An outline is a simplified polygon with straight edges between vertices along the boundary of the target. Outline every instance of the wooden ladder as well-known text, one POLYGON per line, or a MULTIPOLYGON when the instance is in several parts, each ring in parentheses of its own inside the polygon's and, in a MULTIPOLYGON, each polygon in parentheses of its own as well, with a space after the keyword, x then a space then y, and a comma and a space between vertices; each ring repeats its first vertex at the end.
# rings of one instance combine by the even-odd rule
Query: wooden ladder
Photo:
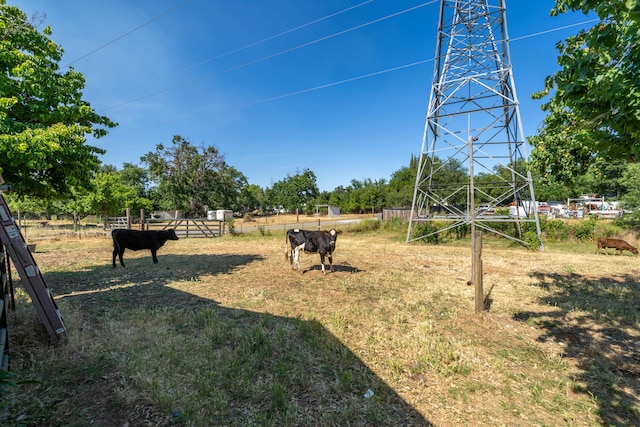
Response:
POLYGON ((4 197, 0 191, 0 238, 14 264, 23 285, 31 298, 40 319, 54 344, 57 344, 66 331, 60 312, 46 283, 19 229, 16 225, 4 197))

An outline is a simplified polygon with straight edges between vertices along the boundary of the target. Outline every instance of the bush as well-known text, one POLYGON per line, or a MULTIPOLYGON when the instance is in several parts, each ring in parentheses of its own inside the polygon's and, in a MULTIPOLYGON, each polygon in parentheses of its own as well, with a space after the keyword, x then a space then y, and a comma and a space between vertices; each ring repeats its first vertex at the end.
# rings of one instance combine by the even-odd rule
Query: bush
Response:
POLYGON ((400 232, 401 231, 406 231, 408 227, 408 223, 404 221, 398 217, 393 217, 383 221, 381 225, 381 229, 388 231, 400 232))
POLYGON ((419 236, 424 236, 430 234, 430 235, 420 240, 421 242, 434 244, 438 244, 439 240, 438 239, 439 234, 436 233, 437 227, 431 223, 422 223, 414 226, 414 232, 412 237, 419 236))
POLYGON ((525 232, 524 239, 527 249, 532 250, 539 250, 542 244, 541 240, 538 235, 536 231, 532 231, 530 230, 525 232))
POLYGON ((576 238, 581 242, 587 242, 595 240, 595 231, 598 219, 594 217, 579 222, 573 227, 573 231, 576 238))
POLYGON ((547 240, 553 242, 560 242, 568 240, 571 234, 571 228, 565 221, 561 220, 548 220, 541 224, 547 240))
POLYGON ((361 232, 376 231, 380 230, 381 226, 380 222, 376 219, 364 219, 356 224, 352 224, 349 228, 349 232, 361 232))

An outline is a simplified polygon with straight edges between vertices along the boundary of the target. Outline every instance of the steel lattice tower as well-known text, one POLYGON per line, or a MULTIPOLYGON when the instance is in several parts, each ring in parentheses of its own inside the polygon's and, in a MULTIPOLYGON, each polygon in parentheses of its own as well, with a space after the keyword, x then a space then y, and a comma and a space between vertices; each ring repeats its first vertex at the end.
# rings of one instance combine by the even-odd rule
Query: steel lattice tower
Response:
POLYGON ((533 222, 539 239, 540 229, 531 175, 526 169, 523 134, 510 60, 504 0, 441 0, 433 79, 416 179, 410 220, 407 235, 407 243, 467 224, 524 243, 522 223, 533 222), (438 230, 430 221, 444 222, 447 226, 438 230), (485 202, 484 209, 476 209, 480 202, 485 202), (514 226, 497 225, 506 222, 514 226))

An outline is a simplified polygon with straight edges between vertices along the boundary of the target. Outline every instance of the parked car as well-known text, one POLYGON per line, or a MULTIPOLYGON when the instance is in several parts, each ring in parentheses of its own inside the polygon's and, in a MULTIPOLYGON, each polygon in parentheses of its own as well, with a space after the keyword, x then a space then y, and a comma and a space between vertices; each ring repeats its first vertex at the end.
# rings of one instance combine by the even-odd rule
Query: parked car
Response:
POLYGON ((546 202, 538 202, 537 205, 537 209, 539 213, 549 213, 551 210, 551 206, 546 202))
POLYGON ((492 213, 496 212, 495 211, 495 209, 488 203, 482 203, 478 206, 477 210, 477 214, 492 213))

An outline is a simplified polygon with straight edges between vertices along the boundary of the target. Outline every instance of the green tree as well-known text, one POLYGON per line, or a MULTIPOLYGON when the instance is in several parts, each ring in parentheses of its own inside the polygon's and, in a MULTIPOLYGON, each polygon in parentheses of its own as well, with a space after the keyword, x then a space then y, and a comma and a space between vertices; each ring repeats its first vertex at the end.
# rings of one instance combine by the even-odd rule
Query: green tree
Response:
POLYGON ((393 173, 387 187, 387 200, 386 200, 388 207, 409 207, 413 202, 413 196, 417 171, 418 159, 414 156, 412 156, 408 167, 404 167, 393 173))
POLYGON ((385 207, 386 201, 387 185, 384 179, 377 181, 367 179, 360 181, 353 179, 349 188, 348 187, 349 196, 347 207, 347 212, 362 213, 374 211, 380 212, 385 207))
POLYGON ((24 216, 25 213, 35 215, 36 217, 40 217, 45 214, 51 212, 51 203, 44 199, 23 194, 19 194, 14 192, 8 192, 10 193, 3 194, 13 215, 17 215, 24 216))
POLYGON ((290 211, 298 211, 306 207, 307 213, 313 213, 313 206, 310 206, 310 201, 318 197, 319 191, 316 182, 316 176, 311 170, 306 169, 301 172, 298 171, 295 175, 286 177, 281 181, 274 183, 272 187, 267 191, 272 207, 277 208, 281 207, 290 211))
POLYGON ((119 180, 124 184, 135 189, 137 196, 141 198, 148 198, 148 192, 150 183, 149 172, 145 168, 126 162, 122 164, 122 168, 119 172, 119 180))
POLYGON ((41 33, 18 7, 6 5, 6 0, 0 0, 0 172, 5 180, 17 193, 45 197, 69 195, 72 188, 90 187, 91 175, 99 169, 100 162, 98 157, 104 150, 88 145, 85 136, 90 133, 97 138, 106 135, 106 129, 117 125, 104 116, 98 115, 82 97, 85 81, 83 75, 71 68, 65 72, 60 71, 58 65, 64 51, 50 39, 52 32, 48 26, 41 33))
POLYGON ((333 190, 329 196, 328 204, 340 207, 341 211, 345 213, 350 212, 347 208, 349 196, 349 190, 343 186, 338 186, 333 190))
POLYGON ((105 171, 96 173, 93 182, 95 188, 91 191, 86 191, 76 194, 75 198, 70 200, 67 209, 82 214, 93 214, 119 216, 123 215, 126 208, 131 207, 131 202, 137 198, 136 190, 134 187, 124 184, 117 172, 109 171, 105 171))
POLYGON ((625 171, 620 181, 621 184, 625 190, 625 194, 623 198, 624 205, 626 209, 640 210, 640 164, 636 163, 629 166, 625 171))
POLYGON ((531 158, 533 163, 543 176, 552 175, 561 181, 569 181, 575 176, 583 174, 598 156, 606 160, 625 159, 635 161, 640 159, 640 81, 638 74, 640 67, 640 39, 639 0, 626 0, 623 5, 620 0, 556 0, 556 7, 552 11, 552 16, 569 11, 595 12, 601 21, 588 30, 583 30, 558 44, 560 71, 546 78, 544 89, 534 95, 534 99, 549 96, 548 102, 541 107, 549 114, 544 119, 542 128, 529 141, 534 147, 531 158))
POLYGON ((206 208, 239 209, 240 193, 247 184, 245 176, 233 167, 226 164, 224 157, 215 146, 210 146, 197 148, 181 136, 177 135, 172 138, 172 145, 167 148, 162 144, 157 144, 155 152, 150 152, 141 158, 142 162, 148 165, 151 182, 157 187, 149 191, 158 205, 165 209, 179 209, 187 216, 204 216, 206 208))
POLYGON ((240 202, 239 200, 240 207, 239 211, 244 212, 263 211, 265 207, 265 197, 264 190, 256 184, 248 184, 242 188, 240 195, 240 202))

